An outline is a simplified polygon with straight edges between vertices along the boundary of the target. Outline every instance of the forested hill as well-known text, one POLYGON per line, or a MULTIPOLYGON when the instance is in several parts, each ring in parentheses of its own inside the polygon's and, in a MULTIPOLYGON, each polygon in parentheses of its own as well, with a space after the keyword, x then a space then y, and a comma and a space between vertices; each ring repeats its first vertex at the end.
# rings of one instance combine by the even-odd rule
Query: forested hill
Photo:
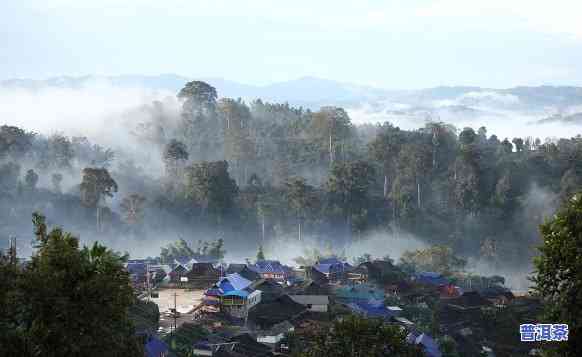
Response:
POLYGON ((316 111, 258 100, 247 103, 239 99, 219 98, 215 88, 204 82, 194 81, 186 84, 176 95, 181 107, 177 113, 158 100, 133 113, 139 120, 122 129, 129 141, 119 139, 115 150, 97 145, 82 137, 69 137, 59 133, 47 136, 4 125, 0 130, 0 237, 29 236, 31 211, 40 210, 53 222, 67 226, 87 239, 98 238, 136 255, 158 251, 160 241, 182 237, 189 241, 223 238, 231 251, 285 240, 329 242, 335 246, 366 239, 372 233, 385 237, 384 251, 390 252, 390 237, 406 232, 432 244, 448 244, 459 254, 471 257, 482 257, 498 263, 519 265, 530 260, 538 240, 537 227, 561 200, 579 188, 582 182, 582 138, 499 137, 479 125, 472 128, 456 128, 446 123, 431 120, 417 130, 403 130, 389 123, 378 125, 354 125, 346 111, 338 107, 323 107, 316 111), (147 153, 147 161, 132 155, 147 153))

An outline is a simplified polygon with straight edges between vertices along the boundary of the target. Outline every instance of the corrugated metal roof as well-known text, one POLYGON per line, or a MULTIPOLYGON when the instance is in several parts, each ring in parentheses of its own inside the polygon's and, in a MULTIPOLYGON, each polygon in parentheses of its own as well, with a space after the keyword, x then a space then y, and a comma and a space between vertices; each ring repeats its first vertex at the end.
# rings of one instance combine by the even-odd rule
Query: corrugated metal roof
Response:
POLYGON ((329 297, 326 295, 289 295, 290 298, 294 301, 300 304, 305 305, 328 305, 329 303, 329 297))
POLYGON ((257 261, 255 265, 251 267, 259 273, 274 273, 283 274, 287 271, 285 269, 279 261, 269 260, 263 260, 261 261, 257 261))
POLYGON ((227 282, 232 286, 233 290, 242 290, 249 286, 252 282, 244 278, 240 275, 238 273, 234 273, 228 275, 220 280, 217 285, 221 287, 222 288, 223 283, 227 282))

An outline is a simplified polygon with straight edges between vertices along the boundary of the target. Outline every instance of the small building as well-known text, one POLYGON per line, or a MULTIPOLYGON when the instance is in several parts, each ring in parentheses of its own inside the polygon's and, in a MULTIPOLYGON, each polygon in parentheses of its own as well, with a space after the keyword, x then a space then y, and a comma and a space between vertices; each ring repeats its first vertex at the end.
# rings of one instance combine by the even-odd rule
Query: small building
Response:
POLYGON ((209 289, 205 292, 203 302, 208 305, 218 305, 222 311, 227 313, 236 318, 242 318, 246 317, 250 309, 261 302, 261 291, 250 288, 252 282, 235 273, 222 278, 209 289))
POLYGON ((261 301, 266 302, 273 301, 283 294, 283 287, 279 284, 272 280, 260 279, 253 282, 249 287, 250 289, 255 290, 261 290, 261 301))
POLYGON ((228 269, 227 267, 226 273, 229 274, 237 273, 243 277, 248 280, 253 281, 261 279, 261 276, 255 271, 247 266, 247 264, 229 264, 228 269))
POLYGON ((491 302, 496 305, 500 306, 504 306, 512 302, 515 298, 514 294, 508 289, 504 287, 500 286, 492 286, 485 289, 480 292, 483 297, 491 302))
POLYGON ((480 309, 481 307, 493 305, 490 301, 481 296, 477 291, 473 291, 463 293, 461 296, 451 299, 447 301, 447 305, 455 309, 462 310, 469 310, 480 309))
POLYGON ((265 344, 274 345, 280 342, 285 336, 287 334, 295 330, 294 326, 288 321, 286 320, 273 326, 269 329, 258 334, 257 338, 257 342, 263 343, 265 344))
POLYGON ((338 259, 339 258, 331 257, 333 258, 320 259, 312 266, 310 276, 314 280, 320 281, 325 280, 331 283, 340 282, 347 278, 347 272, 352 268, 349 264, 338 259))
POLYGON ((359 278, 360 281, 374 281, 380 284, 394 284, 401 280, 404 276, 401 270, 392 263, 393 262, 382 260, 376 260, 369 262, 365 262, 356 267, 351 273, 354 279, 359 278))
POLYGON ((267 329, 278 323, 282 322, 286 320, 293 321, 307 311, 306 307, 294 301, 287 295, 283 295, 273 301, 260 303, 252 308, 248 314, 248 323, 252 328, 267 329))
POLYGON ((269 279, 274 280, 281 283, 285 282, 290 274, 290 269, 282 265, 279 261, 273 260, 262 260, 258 261, 252 266, 250 268, 256 272, 264 279, 269 279))
POLYGON ((213 263, 197 263, 192 264, 189 271, 184 274, 188 278, 189 286, 194 287, 203 288, 207 288, 213 284, 216 280, 220 278, 220 271, 214 268, 213 263))
POLYGON ((326 295, 288 295, 292 300, 306 307, 308 311, 315 312, 327 312, 329 305, 329 297, 326 295))
POLYGON ((352 302, 347 304, 347 307, 354 313, 362 316, 368 318, 380 318, 384 319, 388 321, 396 316, 393 312, 389 310, 384 306, 382 301, 371 300, 369 301, 358 301, 352 302))

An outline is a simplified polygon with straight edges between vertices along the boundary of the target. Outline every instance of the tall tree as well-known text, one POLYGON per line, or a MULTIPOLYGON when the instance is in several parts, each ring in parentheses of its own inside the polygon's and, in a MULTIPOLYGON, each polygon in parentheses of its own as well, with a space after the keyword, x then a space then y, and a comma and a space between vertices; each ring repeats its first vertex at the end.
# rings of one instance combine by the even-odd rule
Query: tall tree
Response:
POLYGON ((29 169, 26 174, 25 177, 25 185, 26 189, 30 191, 34 191, 36 188, 39 178, 38 174, 32 169, 29 169))
MULTIPOLYGON (((24 343, 19 352, 24 355, 55 356, 143 356, 144 353, 127 314, 128 309, 134 300, 133 292, 129 284, 128 274, 123 269, 122 258, 103 246, 96 243, 91 247, 79 248, 79 239, 58 228, 48 230, 43 216, 34 213, 33 220, 35 228, 37 251, 23 271, 16 288, 21 308, 19 314, 15 316, 18 321, 19 326, 15 331, 20 334, 24 343)), ((14 355, 9 351, 3 350, 10 355, 14 355)))
POLYGON ((203 162, 192 165, 186 169, 187 173, 186 196, 192 199, 202 206, 202 215, 210 214, 214 221, 214 223, 221 224, 226 216, 232 209, 234 205, 234 199, 238 192, 238 188, 235 181, 230 176, 228 170, 228 164, 225 160, 215 162, 203 162))
POLYGON ((97 226, 97 230, 101 231, 102 218, 101 215, 101 207, 106 197, 113 197, 113 194, 119 189, 117 184, 110 175, 107 169, 103 168, 86 168, 82 170, 83 177, 80 185, 81 199, 82 204, 88 207, 96 209, 97 226))
POLYGON ((555 356, 582 356, 582 198, 582 193, 573 196, 553 218, 541 226, 541 231, 543 238, 543 244, 540 248, 540 255, 534 259, 535 269, 533 281, 535 285, 534 289, 544 300, 545 312, 543 318, 547 323, 556 323, 567 324, 569 328, 569 337, 567 342, 555 343, 543 345, 548 349, 548 355, 555 356))
POLYGON ((348 233, 352 234, 352 219, 354 215, 361 214, 365 208, 370 188, 375 179, 375 172, 373 167, 365 161, 355 161, 357 162, 340 163, 336 163, 332 168, 327 184, 327 189, 331 196, 332 205, 339 207, 343 212, 348 233))
POLYGON ((285 195, 289 204, 290 208, 294 211, 297 222, 298 232, 298 240, 301 241, 303 233, 302 230, 303 224, 307 211, 311 204, 314 197, 314 188, 306 183, 305 179, 301 177, 293 177, 286 182, 286 188, 285 195))
POLYGON ((129 224, 133 226, 141 222, 143 218, 144 214, 144 203, 146 202, 146 198, 136 193, 124 197, 120 205, 124 215, 124 220, 129 224))

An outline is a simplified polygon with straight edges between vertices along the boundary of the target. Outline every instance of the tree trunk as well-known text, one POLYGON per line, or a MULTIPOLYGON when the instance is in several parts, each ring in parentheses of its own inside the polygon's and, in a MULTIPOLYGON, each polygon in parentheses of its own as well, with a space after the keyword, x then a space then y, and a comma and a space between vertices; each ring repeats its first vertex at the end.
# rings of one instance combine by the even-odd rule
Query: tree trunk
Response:
POLYGON ((301 219, 299 219, 298 224, 298 239, 301 243, 302 239, 302 224, 301 219))

